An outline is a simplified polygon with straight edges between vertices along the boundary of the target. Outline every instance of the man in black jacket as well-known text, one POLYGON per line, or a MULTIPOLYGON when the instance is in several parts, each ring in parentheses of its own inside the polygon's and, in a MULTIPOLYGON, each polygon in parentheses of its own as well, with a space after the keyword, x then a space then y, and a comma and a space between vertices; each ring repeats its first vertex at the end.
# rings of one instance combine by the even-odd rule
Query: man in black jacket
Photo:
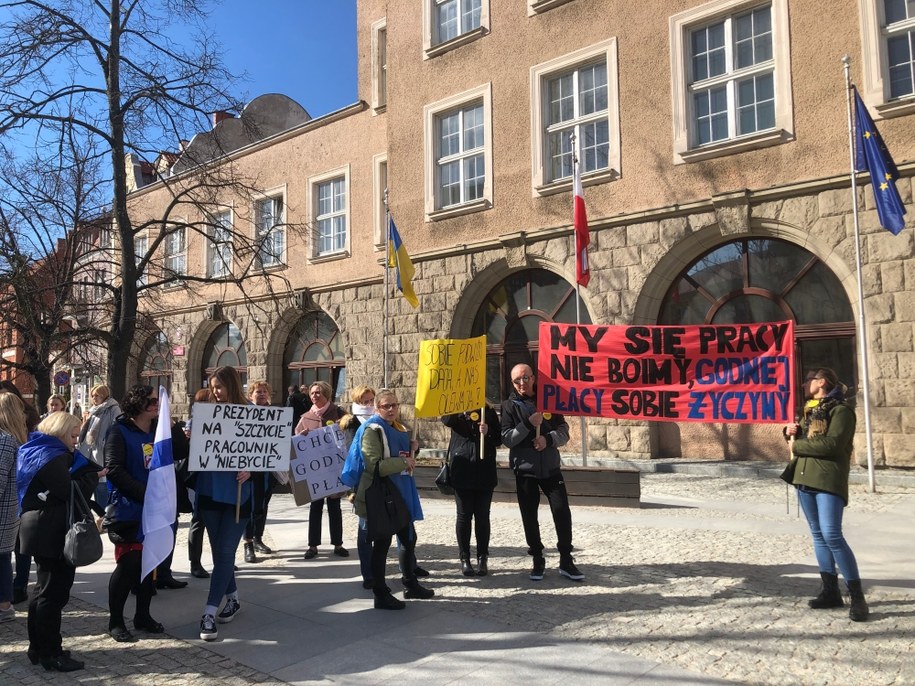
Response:
POLYGON ((509 463, 516 477, 516 491, 529 553, 533 558, 533 566, 530 575, 531 580, 543 580, 545 564, 538 517, 541 490, 546 496, 550 506, 558 540, 557 545, 560 555, 559 574, 579 582, 585 578, 573 562, 572 525, 568 496, 561 471, 561 463, 558 448, 569 441, 569 429, 565 420, 559 413, 546 417, 536 409, 536 377, 528 364, 518 364, 512 369, 511 376, 514 391, 501 407, 501 429, 502 441, 509 449, 509 463))

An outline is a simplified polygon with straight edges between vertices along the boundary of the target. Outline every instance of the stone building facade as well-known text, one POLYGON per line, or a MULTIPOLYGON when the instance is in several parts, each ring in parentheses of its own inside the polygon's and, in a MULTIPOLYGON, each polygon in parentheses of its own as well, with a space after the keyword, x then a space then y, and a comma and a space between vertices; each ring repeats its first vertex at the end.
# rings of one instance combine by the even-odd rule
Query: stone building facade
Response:
MULTIPOLYGON (((601 324, 679 324, 796 320, 798 367, 833 366, 858 396, 857 460, 865 459, 855 235, 842 55, 851 55, 851 72, 901 170, 897 186, 905 205, 911 209, 915 164, 915 91, 907 90, 895 40, 914 31, 893 0, 842 0, 827 14, 815 0, 609 3, 604 0, 422 0, 420 13, 413 4, 359 0, 358 21, 360 103, 248 143, 225 157, 281 203, 282 221, 309 230, 286 233, 272 286, 215 284, 173 290, 147 311, 160 330, 137 344, 137 374, 168 380, 179 411, 215 364, 234 364, 252 378, 267 378, 279 403, 287 385, 324 377, 336 387, 339 401, 356 384, 382 385, 385 294, 383 193, 416 269, 417 310, 389 287, 388 382, 411 404, 421 339, 488 335, 487 394, 494 401, 508 393, 508 371, 515 362, 535 358, 537 321, 575 321, 570 132, 576 134, 591 232, 591 283, 580 292, 583 321, 601 324)), ((915 252, 912 211, 898 237, 880 227, 866 175, 857 191, 874 449, 877 464, 915 465, 915 252)), ((786 452, 777 427, 590 420, 585 424, 592 459, 666 457, 782 460, 786 452)), ((155 216, 168 198, 166 178, 134 192, 134 211, 155 216)), ((419 436, 430 447, 445 447, 446 435, 438 423, 422 421, 419 436)), ((259 211, 223 197, 235 220, 257 227, 259 211)), ((206 264, 207 244, 187 242, 187 265, 206 264)), ((576 420, 570 460, 582 443, 576 420)))

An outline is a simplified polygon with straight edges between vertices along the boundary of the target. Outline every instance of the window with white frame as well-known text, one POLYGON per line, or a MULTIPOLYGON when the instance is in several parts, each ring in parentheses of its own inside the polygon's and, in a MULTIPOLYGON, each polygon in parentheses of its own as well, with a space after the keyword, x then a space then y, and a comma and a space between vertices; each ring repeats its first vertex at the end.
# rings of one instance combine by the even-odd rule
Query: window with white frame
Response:
POLYGON ((347 198, 345 178, 342 176, 317 183, 315 187, 315 221, 317 232, 317 256, 324 256, 340 252, 346 249, 347 233, 347 198))
POLYGON ((186 232, 184 226, 172 228, 164 238, 165 277, 181 276, 186 274, 187 259, 186 248, 186 232))
POLYGON ((563 190, 570 183, 573 171, 573 159, 577 154, 583 176, 593 179, 608 179, 620 175, 620 153, 616 39, 612 38, 531 68, 532 126, 533 183, 535 195, 563 190))
POLYGON ((915 95, 915 0, 885 0, 884 4, 887 51, 888 89, 890 100, 915 95))
POLYGON ((675 154, 680 162, 782 142, 793 137, 791 104, 787 0, 774 0, 768 3, 743 0, 718 0, 674 16, 671 20, 671 47, 674 96, 675 154))
POLYGON ((863 80, 858 86, 865 103, 875 108, 883 118, 915 112, 915 0, 860 0, 863 80))
POLYGON ((282 196, 275 196, 258 200, 255 205, 255 238, 257 250, 256 263, 261 268, 273 267, 283 264, 286 239, 286 235, 284 223, 284 205, 282 196))
POLYGON ((425 107, 426 129, 426 197, 427 217, 434 219, 453 214, 484 209, 492 205, 491 86, 486 84, 479 87, 425 107))
POLYGON ((373 186, 374 208, 373 242, 376 250, 384 248, 387 238, 387 228, 386 223, 387 213, 385 203, 386 197, 388 170, 386 152, 373 156, 373 186))
POLYGON ((206 253, 206 274, 208 278, 221 279, 231 274, 232 258, 232 216, 230 210, 214 213, 207 229, 206 253))
MULTIPOLYGON (((134 237, 134 254, 137 266, 139 266, 145 257, 148 250, 148 239, 146 235, 134 237)), ((145 269, 138 273, 137 278, 137 286, 145 286, 148 282, 148 276, 145 269)))
POLYGON ((377 110, 385 109, 387 97, 387 52, 386 19, 382 19, 372 24, 372 40, 373 50, 372 54, 373 64, 373 107, 377 110))
POLYGON ((476 39, 489 30, 489 0, 423 0, 424 46, 426 59, 476 39))

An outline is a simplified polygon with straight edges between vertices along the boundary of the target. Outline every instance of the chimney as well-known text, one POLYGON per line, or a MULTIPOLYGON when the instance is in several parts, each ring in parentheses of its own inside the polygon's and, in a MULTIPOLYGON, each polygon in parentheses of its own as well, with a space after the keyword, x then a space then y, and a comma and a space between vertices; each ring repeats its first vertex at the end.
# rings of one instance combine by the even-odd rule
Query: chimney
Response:
POLYGON ((226 119, 233 118, 233 116, 230 112, 224 111, 217 111, 212 114, 213 128, 214 128, 222 121, 226 119))

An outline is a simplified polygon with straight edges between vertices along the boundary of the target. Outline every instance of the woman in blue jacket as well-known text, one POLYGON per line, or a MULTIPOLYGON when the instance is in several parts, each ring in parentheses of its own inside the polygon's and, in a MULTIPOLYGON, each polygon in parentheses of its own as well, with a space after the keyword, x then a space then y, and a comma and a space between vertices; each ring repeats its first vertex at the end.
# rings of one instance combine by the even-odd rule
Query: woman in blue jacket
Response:
POLYGON ((81 422, 76 416, 64 412, 54 412, 42 421, 17 452, 17 487, 20 512, 20 546, 22 554, 34 556, 37 567, 37 589, 30 599, 28 613, 29 659, 34 664, 40 663, 46 670, 66 672, 82 669, 84 664, 62 649, 61 620, 75 576, 75 569, 63 557, 64 538, 68 529, 68 501, 73 481, 86 498, 90 498, 98 482, 99 467, 74 450, 79 435, 81 422))
MULTIPOLYGON (((200 639, 207 641, 215 640, 218 636, 217 623, 229 623, 240 610, 234 565, 237 549, 252 511, 252 484, 249 480, 251 475, 249 471, 229 472, 203 471, 197 473, 195 509, 205 527, 213 556, 213 569, 210 579, 209 594, 200 624, 200 639), (236 504, 239 483, 242 484, 239 515, 236 519, 236 504), (222 609, 218 611, 223 598, 227 599, 222 609)), ((219 367, 209 377, 210 390, 215 403, 250 404, 244 394, 240 377, 233 367, 219 367)))

